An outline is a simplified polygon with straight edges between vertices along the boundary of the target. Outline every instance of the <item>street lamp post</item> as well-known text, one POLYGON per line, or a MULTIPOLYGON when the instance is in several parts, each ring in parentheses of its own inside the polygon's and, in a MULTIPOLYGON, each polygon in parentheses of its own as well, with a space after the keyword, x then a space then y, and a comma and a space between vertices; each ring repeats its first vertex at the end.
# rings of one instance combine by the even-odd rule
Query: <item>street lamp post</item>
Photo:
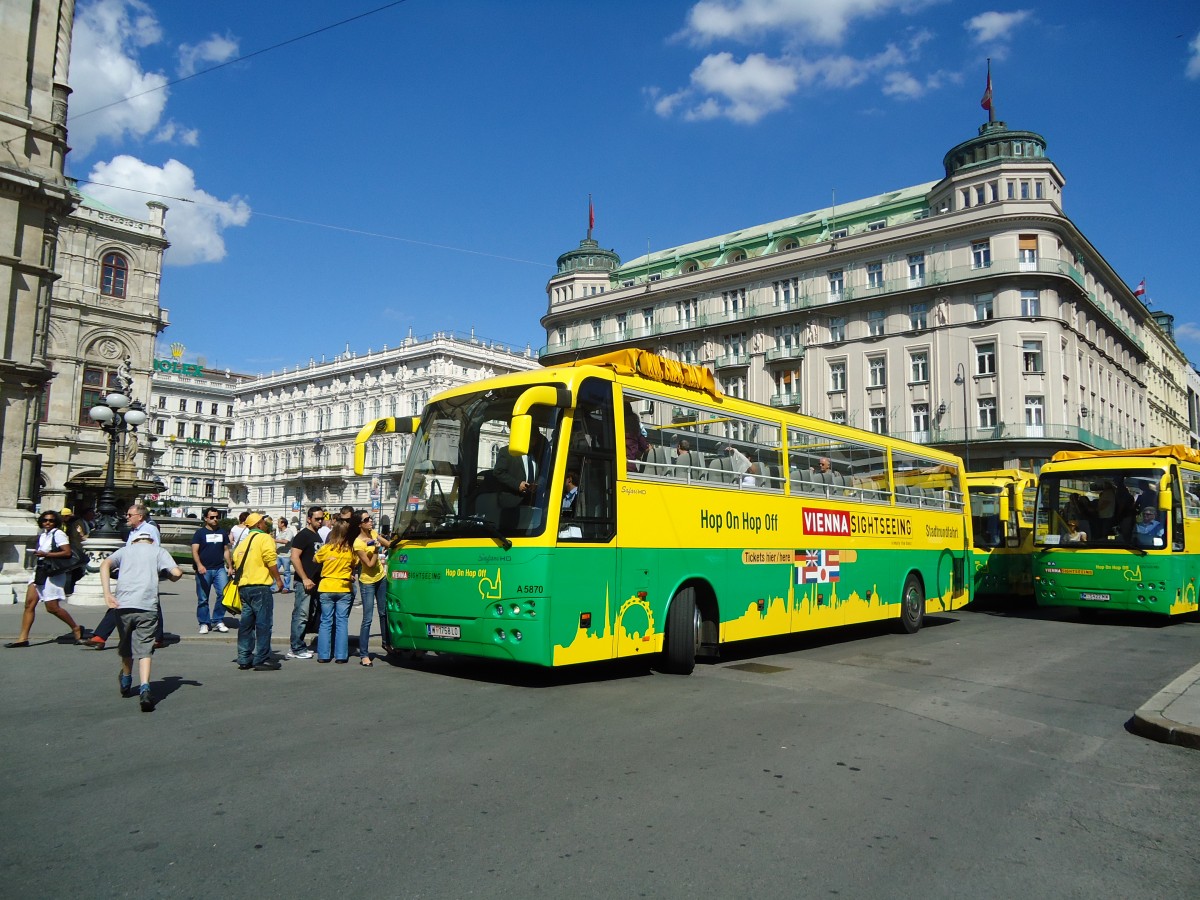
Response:
POLYGON ((953 383, 962 386, 964 409, 964 462, 966 471, 970 471, 970 427, 968 403, 968 389, 965 366, 960 362, 957 366, 957 374, 953 383))
POLYGON ((98 500, 97 523, 92 536, 108 539, 121 538, 115 492, 115 465, 118 441, 130 428, 134 428, 146 422, 147 416, 140 402, 133 400, 121 393, 109 393, 104 400, 104 404, 91 407, 89 417, 98 423, 109 439, 108 457, 104 484, 98 500))

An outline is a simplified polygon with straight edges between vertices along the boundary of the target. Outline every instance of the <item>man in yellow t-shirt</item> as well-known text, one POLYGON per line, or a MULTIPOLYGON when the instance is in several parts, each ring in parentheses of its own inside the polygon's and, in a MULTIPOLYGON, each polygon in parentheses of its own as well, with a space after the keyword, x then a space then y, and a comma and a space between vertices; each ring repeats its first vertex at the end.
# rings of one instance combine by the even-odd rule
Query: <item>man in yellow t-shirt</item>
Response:
POLYGON ((378 608, 384 650, 390 650, 386 622, 386 569, 385 560, 386 544, 373 529, 373 520, 370 514, 363 513, 360 518, 360 533, 353 542, 353 548, 360 564, 359 577, 359 591, 362 601, 362 619, 358 647, 360 665, 370 667, 372 662, 369 650, 369 640, 374 610, 378 608))
POLYGON ((240 670, 272 671, 282 668, 278 661, 271 659, 270 644, 273 621, 273 604, 272 584, 281 591, 283 582, 278 569, 275 541, 263 516, 252 512, 243 523, 249 531, 233 550, 233 562, 241 600, 243 608, 238 630, 237 665, 240 670))

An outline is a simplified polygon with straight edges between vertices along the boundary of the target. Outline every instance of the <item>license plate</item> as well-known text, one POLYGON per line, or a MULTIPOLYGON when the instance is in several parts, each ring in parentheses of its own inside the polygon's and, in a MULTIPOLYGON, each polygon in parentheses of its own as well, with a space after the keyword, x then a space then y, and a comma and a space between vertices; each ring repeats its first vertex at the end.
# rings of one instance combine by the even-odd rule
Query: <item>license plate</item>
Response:
POLYGON ((1082 592, 1080 596, 1081 600, 1088 601, 1094 601, 1107 602, 1111 600, 1111 595, 1108 593, 1098 593, 1082 592))
POLYGON ((427 636, 431 638, 458 640, 461 636, 460 626, 453 625, 427 624, 427 636))

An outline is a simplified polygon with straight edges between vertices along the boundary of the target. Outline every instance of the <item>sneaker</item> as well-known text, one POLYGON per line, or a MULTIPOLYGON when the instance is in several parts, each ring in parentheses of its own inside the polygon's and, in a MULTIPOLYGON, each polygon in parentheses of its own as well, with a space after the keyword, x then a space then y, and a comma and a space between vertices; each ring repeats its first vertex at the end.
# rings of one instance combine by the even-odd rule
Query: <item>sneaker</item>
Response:
POLYGON ((88 649, 99 650, 103 650, 105 647, 106 639, 97 636, 93 636, 87 640, 85 645, 88 649))
POLYGON ((201 624, 199 627, 199 634, 203 635, 204 634, 208 634, 210 630, 209 625, 205 624, 201 624))
POLYGON ((119 678, 119 688, 121 698, 126 698, 132 696, 132 686, 131 677, 121 675, 119 678))
POLYGON ((143 686, 139 693, 139 699, 141 711, 146 712, 154 711, 155 706, 155 702, 149 686, 143 686))
POLYGON ((312 651, 307 649, 303 649, 299 650, 289 650, 285 657, 288 659, 311 659, 314 655, 312 651))
POLYGON ((222 622, 215 625, 215 631, 222 633, 227 633, 230 629, 222 622))
POLYGON ((253 665, 249 663, 238 663, 237 666, 238 669, 243 671, 252 669, 253 665))
POLYGON ((255 671, 275 671, 281 669, 281 664, 277 661, 268 659, 268 660, 253 666, 255 671))

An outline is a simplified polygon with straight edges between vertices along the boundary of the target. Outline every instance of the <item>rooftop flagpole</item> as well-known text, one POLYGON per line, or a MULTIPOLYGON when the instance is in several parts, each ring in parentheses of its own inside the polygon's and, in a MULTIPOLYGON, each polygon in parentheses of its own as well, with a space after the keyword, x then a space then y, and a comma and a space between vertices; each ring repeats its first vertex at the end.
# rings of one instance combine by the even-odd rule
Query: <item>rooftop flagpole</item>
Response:
POLYGON ((995 116, 992 81, 990 71, 990 57, 987 60, 987 78, 985 91, 981 100, 981 107, 989 111, 989 124, 995 123, 995 116))

